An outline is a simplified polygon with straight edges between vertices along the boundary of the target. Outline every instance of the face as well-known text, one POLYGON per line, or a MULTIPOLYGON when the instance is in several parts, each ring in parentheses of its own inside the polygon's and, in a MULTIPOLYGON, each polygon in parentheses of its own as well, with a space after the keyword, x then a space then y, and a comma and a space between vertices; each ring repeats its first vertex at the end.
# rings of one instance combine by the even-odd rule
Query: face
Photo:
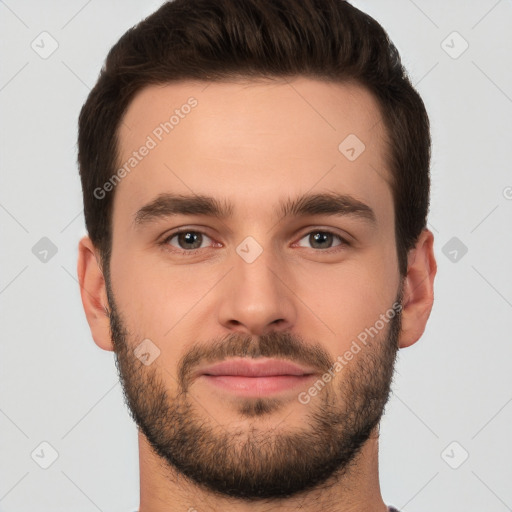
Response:
POLYGON ((131 103, 119 131, 120 166, 126 171, 115 187, 110 275, 107 285, 112 339, 125 395, 134 419, 156 453, 174 470, 206 489, 248 500, 283 497, 323 484, 347 470, 378 423, 388 397, 400 329, 401 280, 398 271, 390 174, 385 158, 385 133, 375 99, 357 85, 336 85, 303 78, 289 83, 183 83, 145 88, 131 103))

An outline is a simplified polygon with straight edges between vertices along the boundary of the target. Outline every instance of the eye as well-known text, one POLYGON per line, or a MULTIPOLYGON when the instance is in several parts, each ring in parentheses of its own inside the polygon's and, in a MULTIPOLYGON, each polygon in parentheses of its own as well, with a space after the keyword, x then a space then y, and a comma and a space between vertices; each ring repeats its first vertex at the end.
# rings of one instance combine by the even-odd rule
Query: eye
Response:
POLYGON ((193 253, 199 249, 204 248, 203 243, 206 240, 213 241, 206 235, 199 231, 189 229, 185 229, 174 233, 167 237, 162 243, 164 245, 173 247, 179 252, 193 253), (172 241, 176 239, 174 243, 172 241))
MULTIPOLYGON (((213 240, 203 232, 192 229, 182 229, 171 234, 160 243, 164 248, 173 252, 185 255, 192 255, 200 250, 212 245, 213 240)), ((306 239, 309 243, 311 248, 326 252, 335 252, 346 246, 350 246, 349 242, 339 235, 330 231, 317 229, 308 233, 303 237, 294 245, 305 247, 300 243, 306 239), (334 239, 338 239, 339 243, 333 245, 334 239)))
POLYGON ((310 232, 305 236, 297 243, 301 246, 300 242, 305 239, 311 244, 310 247, 314 249, 327 250, 333 248, 333 247, 346 246, 350 245, 345 239, 338 235, 329 231, 321 230, 316 230, 310 232), (334 239, 338 239, 340 243, 332 245, 334 239))

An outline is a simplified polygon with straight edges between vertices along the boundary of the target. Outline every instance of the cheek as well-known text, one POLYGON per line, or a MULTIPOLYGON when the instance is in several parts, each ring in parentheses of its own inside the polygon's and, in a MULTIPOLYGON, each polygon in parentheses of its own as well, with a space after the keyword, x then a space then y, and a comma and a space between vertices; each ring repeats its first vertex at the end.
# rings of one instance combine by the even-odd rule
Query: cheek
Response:
POLYGON ((301 327, 307 332, 314 336, 310 325, 318 325, 317 338, 320 330, 338 341, 338 353, 363 331, 373 325, 394 303, 398 289, 399 279, 396 258, 392 247, 384 251, 369 251, 365 255, 343 263, 338 266, 314 266, 304 275, 297 279, 297 297, 301 298, 304 304, 297 302, 301 327))
POLYGON ((209 290, 214 289, 216 283, 222 275, 224 269, 218 268, 219 272, 215 272, 212 267, 199 269, 199 267, 180 265, 173 267, 161 256, 156 255, 152 257, 133 251, 125 257, 120 257, 112 253, 112 283, 117 305, 125 317, 128 324, 146 337, 159 341, 162 346, 171 343, 196 318, 201 309, 202 300, 209 290))
POLYGON ((155 327, 161 325, 162 319, 158 319, 159 307, 162 303, 162 296, 168 288, 167 284, 162 281, 162 275, 153 268, 143 256, 133 251, 124 250, 120 247, 113 245, 111 264, 111 276, 113 292, 115 297, 116 303, 131 331, 136 331, 151 339, 156 336, 155 327))
MULTIPOLYGON (((131 331, 153 340, 158 344, 167 363, 171 363, 188 342, 201 336, 206 339, 205 328, 210 334, 220 327, 213 321, 223 298, 216 295, 216 285, 228 269, 221 264, 170 266, 162 256, 153 256, 113 246, 111 270, 113 289, 117 304, 131 331)), ((333 351, 340 354, 362 330, 375 324, 381 314, 392 306, 398 286, 398 273, 395 247, 390 243, 381 242, 338 264, 326 264, 307 262, 286 265, 283 275, 293 292, 281 289, 295 305, 297 316, 295 326, 298 332, 312 339, 332 340, 333 351)))

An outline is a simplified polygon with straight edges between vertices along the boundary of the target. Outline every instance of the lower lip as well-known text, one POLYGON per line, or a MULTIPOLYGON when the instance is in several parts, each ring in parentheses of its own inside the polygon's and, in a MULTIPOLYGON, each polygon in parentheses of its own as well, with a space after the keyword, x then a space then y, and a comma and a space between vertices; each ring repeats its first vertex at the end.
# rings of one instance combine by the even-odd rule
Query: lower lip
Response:
POLYGON ((219 376, 201 375, 208 383, 221 389, 244 396, 261 396, 283 391, 291 390, 300 386, 304 387, 315 375, 311 375, 294 376, 288 375, 257 377, 231 376, 223 375, 219 376))

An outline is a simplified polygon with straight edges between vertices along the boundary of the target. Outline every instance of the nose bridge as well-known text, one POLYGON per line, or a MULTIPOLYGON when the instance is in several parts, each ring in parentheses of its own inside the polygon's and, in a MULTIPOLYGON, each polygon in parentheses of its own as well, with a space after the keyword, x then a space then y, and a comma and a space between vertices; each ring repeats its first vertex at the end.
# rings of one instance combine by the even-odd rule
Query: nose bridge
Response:
POLYGON ((290 328, 295 321, 295 310, 290 290, 282 281, 286 279, 286 270, 281 259, 269 246, 264 248, 252 237, 247 237, 237 247, 232 256, 233 269, 225 282, 219 310, 219 321, 227 327, 245 331, 252 334, 261 334, 267 330, 290 328))

